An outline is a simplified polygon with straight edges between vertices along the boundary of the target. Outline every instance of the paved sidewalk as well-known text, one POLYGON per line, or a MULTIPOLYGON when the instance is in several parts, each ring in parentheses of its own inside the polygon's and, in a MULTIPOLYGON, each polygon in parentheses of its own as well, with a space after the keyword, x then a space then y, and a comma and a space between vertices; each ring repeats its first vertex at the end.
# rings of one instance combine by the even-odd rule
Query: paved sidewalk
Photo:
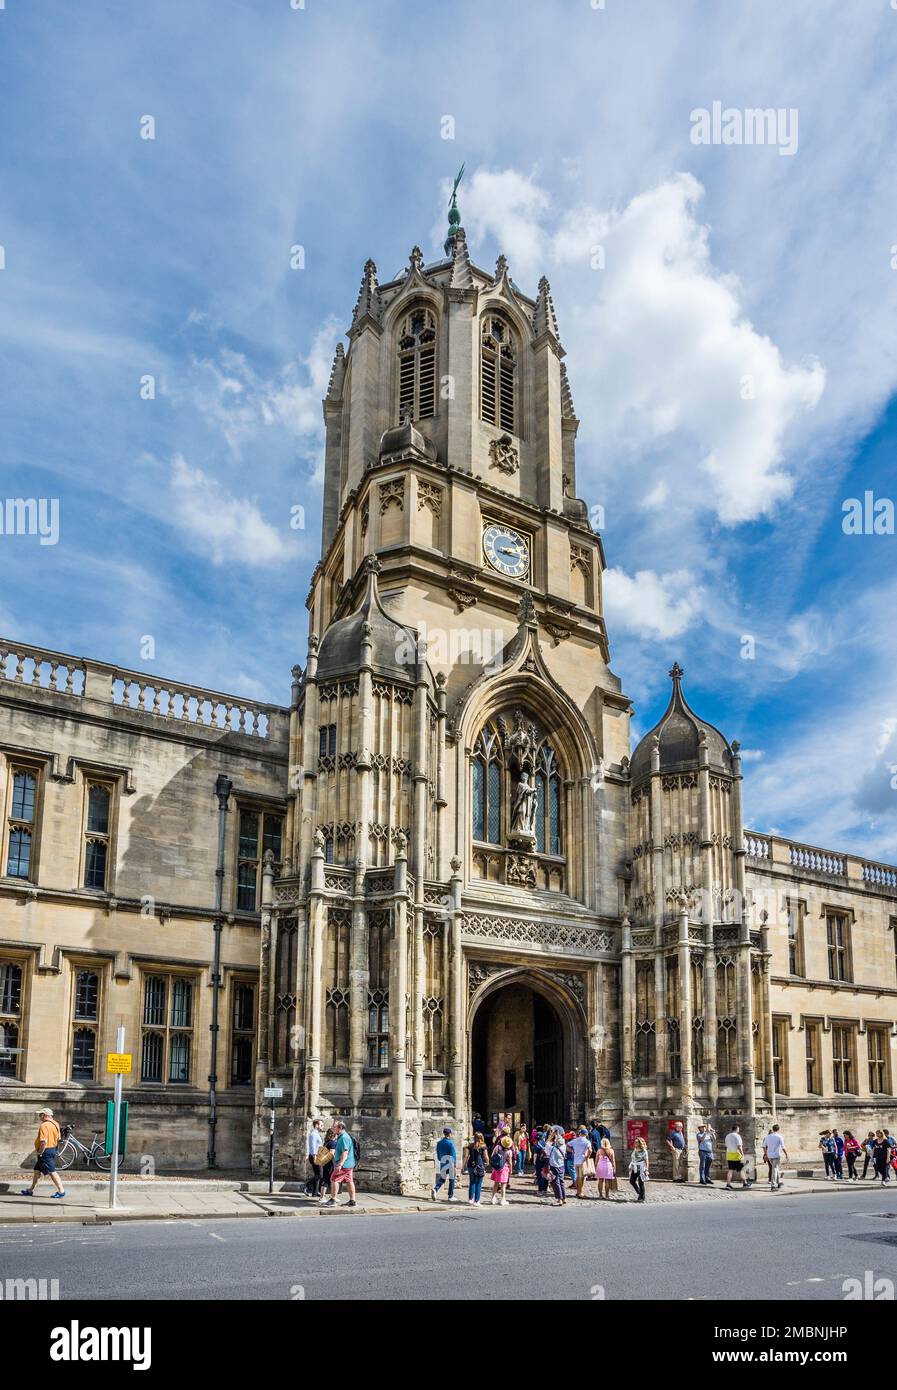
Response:
MULTIPOLYGON (((357 1207, 348 1209, 342 1197, 337 1207, 324 1207, 304 1193, 299 1182, 278 1181, 269 1196, 265 1180, 183 1175, 177 1178, 142 1179, 133 1175, 120 1178, 117 1208, 108 1207, 108 1180, 98 1181, 92 1173, 66 1174, 67 1197, 53 1201, 49 1182, 43 1180, 34 1198, 17 1195, 27 1181, 21 1176, 0 1180, 0 1225, 65 1223, 102 1224, 123 1221, 216 1219, 250 1217, 347 1217, 429 1211, 440 1205, 461 1213, 467 1209, 466 1185, 461 1185, 455 1201, 450 1205, 442 1195, 435 1204, 425 1190, 409 1197, 359 1191, 357 1207)), ((697 1202, 776 1200, 782 1195, 881 1191, 887 1195, 897 1191, 897 1182, 883 1188, 879 1182, 834 1182, 790 1175, 777 1192, 771 1192, 767 1183, 758 1180, 749 1191, 727 1191, 722 1181, 703 1188, 696 1182, 649 1181, 648 1200, 652 1205, 697 1202)), ((551 1207, 551 1199, 539 1195, 529 1174, 513 1181, 508 1207, 551 1207)), ((568 1187, 568 1206, 601 1209, 594 1183, 586 1184, 587 1195, 580 1203, 568 1187)), ((610 1200, 614 1205, 635 1203, 635 1194, 623 1178, 610 1200)), ((492 1210, 491 1193, 483 1195, 481 1210, 492 1210)))
POLYGON ((359 1194, 357 1208, 347 1210, 344 1206, 327 1208, 298 1192, 284 1191, 282 1183, 270 1197, 264 1183, 245 1183, 255 1191, 243 1191, 236 1187, 178 1184, 155 1180, 136 1180, 119 1186, 117 1207, 108 1207, 108 1183, 69 1180, 64 1200, 52 1200, 50 1184, 44 1183, 33 1198, 17 1195, 17 1189, 3 1191, 4 1184, 0 1184, 0 1225, 64 1223, 101 1224, 125 1221, 267 1217, 286 1215, 324 1216, 397 1213, 430 1209, 430 1201, 372 1193, 359 1194))

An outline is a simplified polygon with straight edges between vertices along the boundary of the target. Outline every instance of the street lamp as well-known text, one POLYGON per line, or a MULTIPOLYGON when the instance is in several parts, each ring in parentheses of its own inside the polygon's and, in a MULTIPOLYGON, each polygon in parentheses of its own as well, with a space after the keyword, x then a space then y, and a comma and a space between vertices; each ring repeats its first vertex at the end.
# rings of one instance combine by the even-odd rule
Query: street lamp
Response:
POLYGON ((220 982, 223 887, 225 868, 226 820, 229 801, 233 788, 233 782, 223 773, 216 778, 214 792, 219 806, 218 850, 216 871, 213 968, 212 973, 212 1017, 210 1028, 209 1114, 208 1167, 213 1170, 216 1166, 217 1091, 217 1052, 220 982))

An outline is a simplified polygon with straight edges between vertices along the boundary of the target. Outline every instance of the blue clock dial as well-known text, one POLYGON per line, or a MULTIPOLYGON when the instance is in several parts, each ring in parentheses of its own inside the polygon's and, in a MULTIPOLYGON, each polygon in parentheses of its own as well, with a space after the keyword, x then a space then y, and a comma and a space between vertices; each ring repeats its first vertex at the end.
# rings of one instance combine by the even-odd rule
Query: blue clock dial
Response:
POLYGON ((529 544, 525 537, 508 527, 493 523, 486 526, 483 535, 483 549, 484 555, 489 564, 500 573, 513 578, 524 578, 529 572, 530 557, 529 544))

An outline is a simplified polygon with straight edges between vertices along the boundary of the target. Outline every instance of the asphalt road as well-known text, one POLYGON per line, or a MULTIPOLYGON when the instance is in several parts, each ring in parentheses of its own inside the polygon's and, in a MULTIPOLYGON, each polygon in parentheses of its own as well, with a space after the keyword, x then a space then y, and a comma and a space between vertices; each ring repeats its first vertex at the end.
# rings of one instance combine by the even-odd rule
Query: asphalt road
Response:
POLYGON ((381 1217, 347 1214, 298 1218, 121 1223, 113 1227, 0 1227, 0 1278, 58 1278, 60 1298, 126 1300, 449 1299, 699 1299, 842 1300, 844 1278, 897 1280, 897 1194, 870 1192, 745 1197, 731 1202, 550 1207, 470 1210, 437 1206, 429 1213, 381 1217))

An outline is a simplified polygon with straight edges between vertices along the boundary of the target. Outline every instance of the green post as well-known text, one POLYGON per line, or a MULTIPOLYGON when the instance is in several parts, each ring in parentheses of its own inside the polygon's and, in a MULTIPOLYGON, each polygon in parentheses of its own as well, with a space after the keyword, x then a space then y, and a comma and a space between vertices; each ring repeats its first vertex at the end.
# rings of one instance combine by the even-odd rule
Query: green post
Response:
MULTIPOLYGON (((104 1152, 110 1155, 113 1151, 114 1143, 114 1120, 115 1102, 109 1099, 106 1103, 106 1123, 104 1152)), ((128 1116, 128 1102, 122 1101, 120 1107, 121 1111, 119 1127, 119 1157, 123 1158, 126 1153, 126 1147, 128 1116)))

